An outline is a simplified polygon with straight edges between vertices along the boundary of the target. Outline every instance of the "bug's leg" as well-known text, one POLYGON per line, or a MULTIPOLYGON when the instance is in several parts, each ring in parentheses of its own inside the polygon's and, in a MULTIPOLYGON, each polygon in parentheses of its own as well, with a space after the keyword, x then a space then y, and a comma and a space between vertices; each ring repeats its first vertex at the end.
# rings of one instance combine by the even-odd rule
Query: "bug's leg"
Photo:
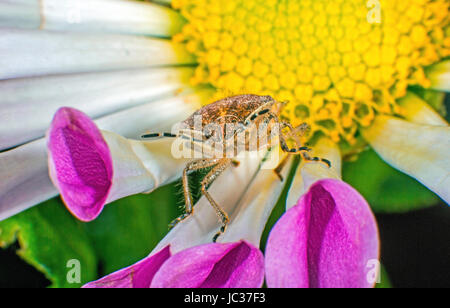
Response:
POLYGON ((319 162, 323 163, 329 168, 331 168, 332 165, 330 161, 326 159, 318 157, 310 157, 307 152, 302 152, 302 158, 307 162, 319 162))
POLYGON ((281 122, 280 125, 281 126, 280 135, 282 135, 282 129, 287 128, 290 130, 288 135, 285 135, 285 140, 288 138, 293 138, 297 146, 297 147, 301 147, 301 142, 299 137, 298 136, 296 131, 290 123, 285 122, 281 122))
MULTIPOLYGON (((280 141, 280 145, 283 151, 287 153, 296 154, 301 152, 302 151, 298 148, 289 148, 288 144, 287 143, 287 137, 281 132, 281 128, 280 130, 279 137, 280 141)), ((305 150, 307 149, 305 148, 304 148, 305 150)))
POLYGON ((323 158, 317 157, 310 157, 308 153, 312 150, 311 148, 307 147, 293 148, 289 148, 286 141, 286 137, 282 134, 280 134, 280 143, 282 150, 288 153, 293 154, 301 154, 303 159, 307 162, 319 162, 323 163, 327 165, 327 167, 331 168, 331 162, 328 160, 323 158))
MULTIPOLYGON (((310 128, 307 126, 303 129, 301 125, 299 128, 293 128, 291 124, 286 122, 280 122, 277 115, 268 109, 264 109, 256 113, 255 113, 250 117, 247 120, 244 124, 244 129, 251 125, 251 123, 261 116, 265 116, 263 123, 262 122, 263 127, 267 127, 272 120, 279 124, 279 134, 280 138, 281 146, 285 152, 292 153, 296 153, 301 152, 297 149, 289 149, 286 140, 293 135, 292 137, 294 138, 298 147, 300 147, 301 143, 299 139, 296 135, 298 129, 301 128, 305 131, 310 128), (291 132, 287 136, 282 133, 283 128, 289 128, 291 132)), ((299 149, 308 149, 303 147, 299 149)))
POLYGON ((281 173, 283 169, 286 165, 288 161, 289 156, 286 156, 279 164, 274 171, 275 173, 279 178, 282 183, 284 180, 284 178, 281 173))
POLYGON ((293 126, 289 124, 290 126, 291 134, 295 136, 297 136, 297 138, 305 136, 311 131, 311 126, 306 123, 302 123, 302 124, 294 128, 293 126))
POLYGON ((280 115, 283 111, 285 107, 289 104, 289 101, 281 101, 283 102, 278 102, 277 105, 278 105, 276 110, 275 113, 280 115))
POLYGON ((209 202, 216 212, 222 224, 220 231, 213 237, 213 242, 216 242, 219 236, 225 232, 229 222, 229 218, 226 212, 222 208, 222 207, 217 204, 207 190, 208 186, 224 172, 232 163, 232 159, 222 159, 210 172, 203 180, 201 184, 202 190, 202 194, 207 198, 209 202))
MULTIPOLYGON (((261 127, 263 128, 267 128, 268 127, 270 122, 274 121, 280 125, 280 129, 279 134, 283 134, 281 132, 284 127, 288 127, 291 129, 293 129, 291 125, 287 123, 280 123, 276 114, 272 112, 268 112, 266 116, 265 117, 261 127)), ((288 156, 286 156, 279 164, 275 170, 274 168, 274 171, 281 181, 285 181, 281 173, 288 160, 288 156)), ((287 144, 284 137, 283 140, 282 144, 287 150, 288 148, 287 144)), ((267 113, 265 112, 263 115, 267 113)), ((290 151, 285 151, 288 152, 290 151)))
MULTIPOLYGON (((264 125, 268 125, 269 122, 275 120, 279 125, 279 133, 280 145, 283 151, 289 153, 293 154, 310 152, 312 150, 308 147, 300 147, 301 143, 299 139, 294 134, 294 140, 299 148, 289 148, 287 143, 287 139, 293 134, 295 133, 298 128, 293 128, 291 124, 286 122, 279 122, 279 121, 276 115, 270 112, 264 121, 264 125), (290 129, 290 135, 285 135, 282 131, 285 127, 290 129)), ((304 126, 305 132, 310 127, 304 126)), ((318 161, 321 161, 320 157, 318 161)))
POLYGON ((150 139, 167 138, 176 138, 179 136, 171 133, 163 132, 165 133, 151 133, 145 134, 140 137, 143 139, 150 139))
POLYGON ((183 172, 182 178, 183 192, 185 199, 185 214, 172 221, 169 225, 170 229, 174 228, 179 222, 181 222, 193 214, 194 208, 192 195, 190 191, 189 185, 188 174, 193 171, 203 169, 217 165, 220 160, 212 159, 201 159, 203 160, 198 160, 188 163, 186 167, 183 172))

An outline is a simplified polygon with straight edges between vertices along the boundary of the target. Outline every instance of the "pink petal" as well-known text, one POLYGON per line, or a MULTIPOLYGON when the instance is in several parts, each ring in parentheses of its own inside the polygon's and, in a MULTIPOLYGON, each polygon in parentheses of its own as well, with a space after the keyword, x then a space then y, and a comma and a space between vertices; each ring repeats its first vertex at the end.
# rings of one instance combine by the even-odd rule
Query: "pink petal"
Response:
POLYGON ((156 273, 166 260, 170 258, 170 246, 167 247, 155 254, 146 258, 131 266, 111 274, 99 280, 84 285, 83 288, 149 288, 150 285, 156 273))
POLYGON ((257 288, 262 286, 264 279, 264 261, 262 253, 259 249, 244 241, 234 243, 220 244, 216 243, 199 246, 185 250, 171 257, 161 268, 155 276, 151 286, 157 288, 257 288))
POLYGON ((52 180, 59 190, 68 209, 78 218, 83 221, 91 221, 99 215, 103 208, 112 184, 113 168, 111 153, 99 130, 89 117, 80 111, 66 107, 58 110, 53 119, 48 135, 49 167, 52 180))
POLYGON ((370 280, 373 262, 379 259, 379 244, 378 231, 375 219, 367 203, 359 193, 347 184, 339 180, 327 179, 316 182, 305 195, 301 198, 296 206, 288 211, 279 221, 272 230, 267 243, 265 264, 266 268, 266 279, 268 287, 372 287, 374 282, 370 280))

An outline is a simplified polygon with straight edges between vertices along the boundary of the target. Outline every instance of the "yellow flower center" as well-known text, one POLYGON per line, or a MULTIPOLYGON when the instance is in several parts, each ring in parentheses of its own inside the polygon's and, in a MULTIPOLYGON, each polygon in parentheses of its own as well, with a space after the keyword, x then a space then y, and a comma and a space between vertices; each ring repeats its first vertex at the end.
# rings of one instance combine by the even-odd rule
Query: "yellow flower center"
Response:
POLYGON ((274 96, 277 100, 289 102, 282 116, 286 118, 295 126, 307 122, 311 127, 310 138, 317 134, 329 136, 334 142, 343 141, 350 145, 355 144, 358 127, 370 125, 377 113, 402 115, 402 110, 395 99, 405 96, 408 85, 430 86, 423 69, 450 55, 449 0, 443 0, 231 0, 172 0, 172 5, 188 20, 181 32, 173 38, 178 42, 185 42, 187 50, 197 56, 198 66, 191 80, 193 85, 210 84, 218 90, 218 95, 249 93, 274 96))

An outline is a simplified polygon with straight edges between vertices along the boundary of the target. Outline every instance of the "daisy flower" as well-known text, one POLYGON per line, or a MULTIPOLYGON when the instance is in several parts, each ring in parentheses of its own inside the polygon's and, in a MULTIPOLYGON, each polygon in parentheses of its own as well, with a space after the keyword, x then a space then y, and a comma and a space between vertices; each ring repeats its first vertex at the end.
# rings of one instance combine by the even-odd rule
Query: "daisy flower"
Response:
POLYGON ((0 220, 9 217, 60 193, 68 209, 83 222, 97 218, 106 204, 126 196, 150 191, 180 178, 187 160, 171 156, 172 140, 145 142, 137 138, 146 131, 170 131, 173 124, 186 118, 202 106, 228 95, 248 93, 271 96, 280 101, 289 101, 280 117, 295 126, 305 123, 312 129, 301 141, 313 145, 313 155, 329 159, 331 166, 303 161, 295 167, 290 156, 281 175, 286 179, 292 167, 296 170, 292 184, 282 180, 271 170, 264 168, 265 162, 250 156, 242 158, 238 167, 229 169, 211 185, 209 191, 230 217, 229 227, 216 244, 210 241, 220 227, 215 212, 204 197, 195 206, 195 214, 176 226, 144 260, 91 283, 85 287, 261 287, 265 279, 268 287, 372 287, 375 282, 380 247, 376 222, 368 204, 358 192, 342 180, 342 163, 345 158, 359 153, 369 144, 385 162, 422 183, 448 203, 450 199, 450 128, 439 112, 410 90, 413 86, 448 92, 450 85, 450 30, 447 0, 404 1, 324 0, 174 0, 155 3, 121 0, 69 1, 0 1, 0 90, 2 94, 0 120, 0 220), (264 254, 260 250, 262 234, 270 215, 284 188, 289 189, 285 213, 271 231, 264 254))

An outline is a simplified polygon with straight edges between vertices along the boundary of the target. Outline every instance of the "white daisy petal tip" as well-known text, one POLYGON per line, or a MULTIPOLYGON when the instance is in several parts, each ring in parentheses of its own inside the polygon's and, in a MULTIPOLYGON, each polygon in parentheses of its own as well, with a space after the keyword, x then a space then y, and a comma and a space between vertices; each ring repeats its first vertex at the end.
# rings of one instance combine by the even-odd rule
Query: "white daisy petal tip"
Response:
POLYGON ((56 113, 49 130, 47 140, 50 176, 54 184, 60 192, 63 200, 70 212, 82 221, 91 221, 99 216, 105 205, 122 198, 136 194, 150 192, 160 186, 171 182, 179 178, 186 163, 184 159, 175 160, 171 154, 171 140, 165 140, 149 142, 127 139, 114 133, 100 130, 90 118, 82 112, 72 108, 64 107, 56 113))
POLYGON ((161 267, 171 256, 170 245, 160 251, 147 257, 133 265, 115 272, 96 281, 90 282, 84 285, 83 288, 149 288, 155 275, 161 267))
POLYGON ((395 168, 407 174, 416 179, 442 198, 448 204, 450 204, 450 157, 447 152, 450 147, 450 126, 438 126, 422 125, 413 123, 389 116, 379 115, 372 126, 362 130, 362 135, 370 144, 383 160, 395 168))
POLYGON ((264 277, 264 258, 262 252, 251 244, 244 241, 223 244, 217 243, 212 243, 198 246, 187 249, 171 257, 164 263, 156 274, 151 284, 151 288, 259 288, 263 285, 264 277))
POLYGON ((112 155, 100 131, 87 115, 73 108, 61 108, 56 113, 51 125, 48 136, 49 169, 51 179, 60 192, 67 207, 72 214, 82 221, 91 221, 99 215, 105 204, 112 186, 113 172, 112 155))
POLYGON ((286 212, 271 231, 266 248, 265 259, 266 281, 269 288, 366 288, 373 287, 376 279, 371 274, 371 264, 379 264, 379 241, 377 224, 368 204, 358 192, 347 184, 340 180, 330 179, 325 179, 316 182, 300 199, 295 206, 286 212))

